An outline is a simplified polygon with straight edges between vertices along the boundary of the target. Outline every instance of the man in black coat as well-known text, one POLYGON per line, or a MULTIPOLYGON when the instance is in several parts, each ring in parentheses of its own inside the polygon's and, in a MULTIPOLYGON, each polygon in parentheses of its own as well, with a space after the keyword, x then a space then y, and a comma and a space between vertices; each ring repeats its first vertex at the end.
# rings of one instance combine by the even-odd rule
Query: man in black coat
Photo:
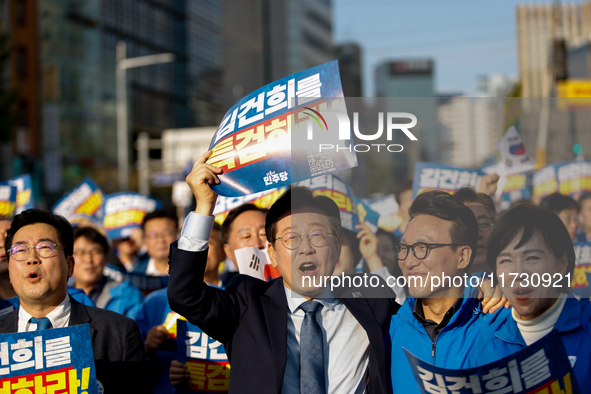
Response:
POLYGON ((208 287, 202 280, 207 257, 207 238, 213 222, 212 214, 217 196, 207 185, 219 182, 220 169, 205 163, 211 152, 207 152, 196 163, 187 181, 197 200, 197 209, 187 217, 180 241, 171 245, 168 297, 171 308, 217 340, 223 342, 231 364, 230 393, 290 393, 311 392, 334 393, 386 393, 391 391, 389 372, 389 350, 384 338, 388 333, 391 317, 398 309, 394 294, 381 278, 374 276, 339 277, 339 286, 331 286, 331 276, 340 253, 341 222, 338 207, 330 198, 315 196, 306 188, 292 188, 274 204, 266 218, 266 232, 270 260, 283 276, 268 283, 238 274, 223 290, 208 287))
POLYGON ((145 385, 147 374, 144 346, 137 325, 133 320, 116 313, 82 305, 67 295, 67 280, 72 275, 75 262, 73 256, 73 237, 71 225, 62 217, 42 210, 32 209, 23 212, 15 217, 7 234, 5 245, 11 282, 20 299, 20 308, 0 318, 0 333, 26 332, 46 328, 59 328, 83 324, 89 325, 93 348, 97 379, 107 393, 149 392, 145 385), (39 318, 44 322, 35 323, 39 318))

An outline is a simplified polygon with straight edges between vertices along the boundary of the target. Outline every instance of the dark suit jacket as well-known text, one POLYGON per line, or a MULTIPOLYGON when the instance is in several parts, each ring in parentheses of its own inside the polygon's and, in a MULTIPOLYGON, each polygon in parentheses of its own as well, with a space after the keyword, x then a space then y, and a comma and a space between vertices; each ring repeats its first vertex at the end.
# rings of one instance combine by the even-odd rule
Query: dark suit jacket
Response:
MULTIPOLYGON (((168 298, 171 309, 185 317, 209 335, 224 344, 231 366, 230 393, 281 393, 287 357, 287 330, 288 308, 282 277, 267 283, 244 275, 237 275, 224 291, 208 286, 202 281, 207 258, 207 250, 202 252, 189 252, 178 249, 176 242, 171 245, 170 257, 170 280, 168 288, 168 298)), ((390 372, 389 327, 392 315, 398 310, 394 294, 380 277, 380 288, 341 288, 333 292, 345 305, 366 331, 370 342, 368 392, 373 393, 391 393, 390 372)))
MULTIPOLYGON (((141 393, 150 392, 146 385, 148 376, 144 344, 141 338, 138 326, 134 321, 122 315, 109 311, 83 305, 70 297, 71 307, 69 326, 89 324, 93 348, 97 378, 103 385, 106 393, 141 393)), ((11 333, 18 332, 18 308, 0 319, 0 333, 11 333)))

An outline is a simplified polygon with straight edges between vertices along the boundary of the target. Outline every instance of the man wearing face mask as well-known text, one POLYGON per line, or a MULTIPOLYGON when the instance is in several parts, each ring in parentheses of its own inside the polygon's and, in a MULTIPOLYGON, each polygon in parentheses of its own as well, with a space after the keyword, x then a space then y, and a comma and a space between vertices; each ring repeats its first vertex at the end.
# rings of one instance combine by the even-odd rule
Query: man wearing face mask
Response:
POLYGON ((221 170, 205 163, 211 150, 198 159, 187 181, 197 200, 197 209, 187 218, 179 243, 171 245, 170 266, 171 277, 168 294, 171 307, 211 336, 224 344, 232 370, 229 393, 336 393, 391 392, 388 371, 388 349, 383 337, 388 330, 391 315, 399 309, 393 293, 380 277, 372 276, 377 282, 375 287, 339 287, 332 292, 330 288, 312 284, 323 278, 331 278, 341 250, 340 238, 342 229, 337 205, 325 196, 313 196, 308 188, 293 188, 277 200, 267 215, 265 223, 270 261, 280 270, 282 277, 266 282, 241 275, 234 278, 223 291, 203 284, 203 271, 207 256, 206 241, 217 196, 208 186, 217 182, 221 170))

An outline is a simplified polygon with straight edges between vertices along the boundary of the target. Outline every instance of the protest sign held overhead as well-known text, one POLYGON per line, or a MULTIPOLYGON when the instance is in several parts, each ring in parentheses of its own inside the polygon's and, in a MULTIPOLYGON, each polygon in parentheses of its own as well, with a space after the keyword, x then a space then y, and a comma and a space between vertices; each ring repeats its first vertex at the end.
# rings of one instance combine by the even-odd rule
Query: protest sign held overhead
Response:
POLYGON ((104 227, 110 239, 119 239, 128 238, 131 234, 133 228, 141 227, 145 215, 161 207, 161 202, 152 197, 136 193, 121 192, 105 196, 104 213, 104 227))
POLYGON ((575 198, 585 192, 591 191, 591 162, 587 161, 580 161, 578 160, 556 165, 557 176, 559 187, 559 192, 564 195, 568 195, 575 198))
POLYGON ((222 344, 210 337, 198 327, 184 320, 179 319, 177 322, 177 334, 176 338, 177 348, 177 358, 180 362, 185 363, 189 372, 189 390, 181 391, 187 393, 227 393, 229 388, 230 367, 226 353, 222 344))
POLYGON ((570 363, 558 332, 554 330, 548 335, 522 350, 495 362, 480 367, 457 370, 441 368, 419 359, 405 349, 408 358, 415 378, 423 394, 442 393, 467 394, 490 393, 520 393, 524 394, 543 393, 581 394, 570 363))
POLYGON ((102 191, 91 178, 87 177, 79 184, 58 201, 54 206, 52 210, 53 213, 63 216, 73 224, 82 221, 88 221, 98 227, 102 227, 103 217, 103 211, 104 195, 102 191))
POLYGON ((209 148, 214 151, 207 162, 223 170, 223 174, 219 176, 221 183, 210 187, 219 195, 229 197, 243 196, 274 188, 280 188, 318 174, 345 169, 357 165, 355 152, 346 151, 322 155, 317 150, 306 152, 307 144, 293 146, 292 141, 306 141, 312 132, 312 122, 317 122, 324 130, 323 134, 317 132, 314 137, 316 144, 327 139, 336 141, 338 137, 338 127, 329 133, 328 124, 318 110, 336 110, 346 114, 337 60, 286 77, 261 88, 242 99, 227 112, 213 138, 209 148))
POLYGON ((331 198, 337 205, 340 211, 341 221, 343 228, 356 233, 360 231, 356 227, 360 222, 364 221, 368 226, 372 232, 376 232, 378 228, 379 215, 369 207, 369 205, 356 197, 351 187, 334 175, 329 174, 319 176, 299 182, 297 186, 305 186, 312 190, 313 195, 322 195, 331 198))
POLYGON ((501 154, 500 170, 499 175, 510 175, 530 171, 536 168, 534 164, 529 157, 522 142, 517 130, 514 126, 510 126, 507 130, 504 136, 496 145, 501 154))
POLYGON ((17 191, 16 208, 15 214, 18 214, 23 211, 34 207, 33 199, 31 174, 26 174, 13 178, 7 182, 17 187, 17 191))
POLYGON ((12 219, 15 214, 17 197, 17 187, 10 184, 1 182, 0 185, 0 218, 5 219, 12 219))
POLYGON ((287 189, 287 187, 283 187, 278 189, 273 189, 253 194, 239 197, 228 197, 218 196, 213 213, 216 222, 222 224, 225 219, 231 210, 245 204, 250 203, 260 208, 269 208, 287 189))
POLYGON ((556 165, 550 164, 540 169, 533 174, 532 179, 532 197, 538 200, 538 201, 547 196, 558 191, 558 183, 556 165))
POLYGON ((452 193, 464 186, 471 186, 477 190, 483 173, 479 170, 472 170, 448 166, 439 164, 424 162, 417 162, 415 168, 413 180, 413 198, 423 191, 432 190, 443 190, 452 193))
POLYGON ((2 361, 0 368, 0 392, 11 393, 83 393, 94 394, 98 392, 92 345, 89 326, 85 324, 62 328, 0 335, 0 357, 2 361))

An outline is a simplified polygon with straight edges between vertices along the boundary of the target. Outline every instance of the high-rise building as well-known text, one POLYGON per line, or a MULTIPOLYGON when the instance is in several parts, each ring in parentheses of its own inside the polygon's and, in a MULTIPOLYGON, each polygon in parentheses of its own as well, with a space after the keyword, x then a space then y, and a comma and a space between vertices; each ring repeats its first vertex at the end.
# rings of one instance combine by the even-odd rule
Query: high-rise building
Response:
POLYGON ((326 0, 227 0, 224 3, 224 48, 225 64, 224 77, 225 107, 229 108, 244 96, 261 87, 278 79, 329 61, 333 60, 331 2, 326 0))
POLYGON ((467 168, 473 168, 482 166, 486 160, 492 158, 496 152, 495 144, 500 137, 500 114, 499 107, 500 101, 494 98, 487 98, 483 97, 475 98, 458 95, 448 95, 438 97, 438 114, 441 132, 446 136, 447 158, 446 163, 450 165, 467 168))
POLYGON ((222 100, 223 44, 222 25, 222 0, 188 1, 184 0, 5 0, 15 42, 11 79, 20 87, 18 108, 25 123, 19 129, 16 147, 17 154, 21 146, 36 155, 43 154, 46 192, 60 193, 77 183, 86 175, 90 175, 108 192, 116 191, 112 176, 117 163, 116 112, 116 46, 119 41, 126 42, 126 57, 130 58, 167 52, 175 53, 175 62, 129 69, 127 73, 130 143, 130 157, 134 157, 133 142, 139 132, 146 131, 156 138, 165 129, 219 124, 223 115, 222 100), (18 141, 33 141, 30 146, 18 141))
POLYGON ((406 153, 395 156, 399 166, 405 166, 409 179, 414 171, 414 163, 419 160, 423 161, 440 162, 444 159, 445 153, 441 148, 442 138, 438 131, 437 106, 434 89, 434 62, 430 59, 401 59, 383 63, 376 68, 376 96, 391 98, 383 101, 388 104, 384 111, 397 112, 409 112, 417 117, 418 123, 412 130, 417 136, 420 144, 411 144, 406 153))
POLYGON ((339 69, 343 91, 345 97, 363 97, 362 88, 361 57, 361 47, 357 44, 351 44, 353 43, 340 45, 335 48, 335 56, 339 64, 339 69))
POLYGON ((557 24, 555 18, 558 13, 556 7, 550 4, 538 4, 518 5, 517 10, 517 23, 519 72, 522 82, 522 97, 547 97, 550 93, 550 70, 552 47, 555 38, 559 37, 564 40, 568 48, 578 46, 591 38, 591 2, 582 5, 574 4, 562 4, 559 9, 560 18, 557 24), (560 26, 560 31, 556 31, 556 26, 560 26))

